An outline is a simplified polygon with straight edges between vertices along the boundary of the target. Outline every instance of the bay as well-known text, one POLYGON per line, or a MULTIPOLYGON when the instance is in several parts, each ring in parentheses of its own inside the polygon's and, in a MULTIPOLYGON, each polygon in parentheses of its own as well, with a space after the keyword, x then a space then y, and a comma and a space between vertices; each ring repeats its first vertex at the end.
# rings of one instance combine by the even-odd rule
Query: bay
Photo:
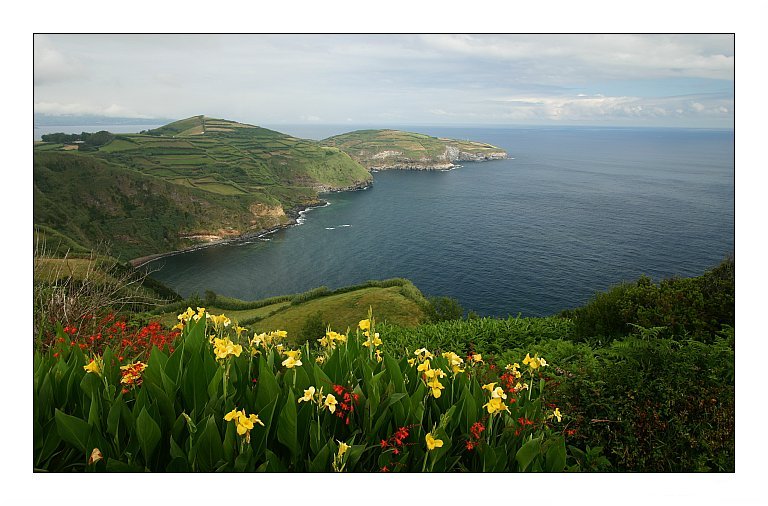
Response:
MULTIPOLYGON (((691 129, 649 129, 566 127, 496 128, 408 127, 402 128, 431 135, 487 142, 508 150, 511 159, 479 163, 464 162, 461 168, 444 172, 388 171, 374 173, 374 184, 367 190, 323 195, 330 205, 306 213, 301 225, 276 232, 262 240, 214 246, 163 258, 148 264, 153 276, 186 296, 210 291, 247 300, 303 291, 322 285, 334 288, 376 279, 405 276, 426 294, 456 297, 465 308, 487 316, 543 316, 585 303, 595 292, 644 274, 658 280, 665 277, 698 275, 734 252, 734 131, 691 129)), ((314 131, 318 138, 350 129, 319 125, 314 131)), ((306 127, 294 134, 287 126, 282 131, 312 139, 314 133, 306 127)))

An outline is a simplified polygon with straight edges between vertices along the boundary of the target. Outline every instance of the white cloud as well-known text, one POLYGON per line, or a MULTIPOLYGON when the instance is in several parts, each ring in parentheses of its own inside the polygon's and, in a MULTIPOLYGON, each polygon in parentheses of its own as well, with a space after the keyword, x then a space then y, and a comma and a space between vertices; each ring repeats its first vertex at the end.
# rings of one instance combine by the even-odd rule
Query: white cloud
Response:
POLYGON ((74 103, 68 103, 64 104, 55 102, 36 102, 34 105, 34 112, 43 114, 54 115, 95 115, 111 117, 147 117, 147 116, 139 114, 132 110, 117 104, 112 104, 105 106, 100 106, 88 104, 74 103))
POLYGON ((62 53, 55 48, 48 37, 41 35, 35 35, 34 40, 34 85, 47 85, 54 84, 58 82, 70 80, 81 76, 83 72, 83 67, 79 61, 73 56, 62 53))

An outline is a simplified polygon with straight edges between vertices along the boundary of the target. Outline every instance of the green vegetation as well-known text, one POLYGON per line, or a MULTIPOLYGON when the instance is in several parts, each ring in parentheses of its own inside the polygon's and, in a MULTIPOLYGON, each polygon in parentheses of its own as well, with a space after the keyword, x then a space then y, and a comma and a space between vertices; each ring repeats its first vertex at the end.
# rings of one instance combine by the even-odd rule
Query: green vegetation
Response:
POLYGON ((177 322, 176 315, 189 307, 203 306, 213 314, 226 313, 232 320, 257 332, 268 332, 278 328, 288 331, 291 344, 301 344, 309 338, 307 332, 311 328, 323 330, 310 339, 321 339, 329 323, 335 329, 353 328, 359 320, 360 313, 372 308, 379 316, 380 321, 408 329, 428 320, 429 303, 410 281, 398 278, 388 280, 368 282, 331 291, 324 286, 299 294, 276 297, 249 302, 225 297, 209 292, 204 300, 191 299, 158 308, 152 312, 164 325, 171 326, 177 322), (318 319, 322 321, 322 325, 317 324, 318 319))
POLYGON ((499 159, 507 156, 503 149, 484 143, 432 137, 422 134, 393 130, 360 130, 328 138, 321 142, 325 145, 342 150, 368 169, 406 168, 411 169, 443 169, 452 167, 454 161, 499 159))
MULTIPOLYGON (((586 306, 546 318, 445 318, 461 309, 447 298, 425 299, 411 283, 401 279, 374 281, 333 291, 322 287, 305 293, 245 302, 207 292, 204 299, 180 301, 157 308, 171 326, 182 312, 182 335, 163 333, 155 323, 131 334, 108 318, 109 329, 92 328, 83 336, 63 319, 46 346, 39 345, 35 354, 35 467, 50 470, 319 470, 424 470, 471 471, 558 470, 653 472, 734 471, 735 368, 733 314, 734 260, 727 260, 701 276, 653 283, 644 278, 597 295, 586 306), (236 433, 236 424, 224 418, 235 409, 257 415, 260 421, 236 433), (493 410, 490 382, 503 387, 502 411, 493 410), (147 370, 125 369, 117 369, 132 358, 148 361, 147 370), (431 454, 427 434, 443 441, 446 451, 431 454), (328 412, 328 398, 318 393, 338 395, 338 412, 328 412), (108 335, 109 347, 92 339, 95 333, 108 335), (208 319, 193 309, 207 303, 208 319), (223 340, 217 343, 204 338, 213 332, 223 340), (93 461, 93 448, 98 448, 102 460, 93 461), (133 370, 130 383, 119 382, 133 370), (382 323, 371 321, 370 308, 382 323), (319 396, 305 393, 313 385, 319 396), (248 329, 237 327, 251 319, 248 329)), ((46 259, 39 272, 70 262, 74 280, 94 261, 46 259)))
POLYGON ((698 277, 666 279, 655 285, 648 277, 642 277, 633 283, 622 283, 603 293, 599 293, 583 307, 563 312, 563 316, 574 320, 573 338, 596 343, 605 343, 628 334, 640 334, 644 328, 656 329, 656 336, 677 339, 691 339, 712 343, 724 325, 734 326, 735 274, 735 264, 733 259, 729 259, 698 277))
POLYGON ((45 135, 47 142, 36 143, 34 150, 34 222, 89 249, 105 241, 112 243, 113 253, 123 260, 186 248, 213 239, 227 239, 291 223, 290 211, 317 203, 318 191, 356 187, 368 184, 372 175, 343 152, 330 150, 316 143, 254 126, 197 116, 137 135, 112 135, 107 132, 45 135))

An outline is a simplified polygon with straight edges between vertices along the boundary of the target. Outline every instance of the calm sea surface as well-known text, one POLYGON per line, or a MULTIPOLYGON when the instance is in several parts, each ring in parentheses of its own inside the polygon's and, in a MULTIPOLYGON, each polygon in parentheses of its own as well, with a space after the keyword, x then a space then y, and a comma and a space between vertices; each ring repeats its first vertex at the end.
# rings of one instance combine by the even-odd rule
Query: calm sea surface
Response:
MULTIPOLYGON (((430 135, 483 141, 505 148, 513 159, 469 164, 448 172, 387 171, 375 173, 373 186, 368 190, 324 195, 330 205, 307 212, 301 224, 252 242, 210 247, 161 259, 150 264, 155 277, 186 296, 209 289, 221 294, 249 300, 281 294, 300 292, 322 285, 334 288, 373 279, 406 277, 426 294, 451 296, 483 316, 546 315, 585 303, 595 292, 644 274, 656 278, 697 275, 734 252, 734 143, 732 131, 663 129, 551 128, 409 128, 430 135)), ((293 132, 287 128, 281 131, 312 138, 311 132, 293 132)), ((342 132, 329 128, 316 138, 342 132)))

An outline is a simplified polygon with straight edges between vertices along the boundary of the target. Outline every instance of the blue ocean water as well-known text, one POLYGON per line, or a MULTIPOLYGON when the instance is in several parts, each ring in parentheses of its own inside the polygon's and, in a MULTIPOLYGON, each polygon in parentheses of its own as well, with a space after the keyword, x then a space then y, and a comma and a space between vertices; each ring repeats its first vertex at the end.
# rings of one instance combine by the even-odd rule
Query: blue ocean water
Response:
POLYGON ((585 303, 595 292, 644 274, 655 278, 698 275, 734 252, 734 142, 733 131, 564 127, 560 128, 410 128, 430 135, 484 141, 507 149, 511 159, 464 165, 448 172, 388 171, 374 173, 374 184, 367 190, 324 195, 330 205, 308 211, 302 224, 251 242, 210 247, 152 261, 153 276, 186 296, 208 290, 247 300, 303 291, 322 285, 333 288, 375 279, 406 277, 426 294, 456 297, 464 307, 483 315, 504 317, 508 315, 543 316, 585 303))

